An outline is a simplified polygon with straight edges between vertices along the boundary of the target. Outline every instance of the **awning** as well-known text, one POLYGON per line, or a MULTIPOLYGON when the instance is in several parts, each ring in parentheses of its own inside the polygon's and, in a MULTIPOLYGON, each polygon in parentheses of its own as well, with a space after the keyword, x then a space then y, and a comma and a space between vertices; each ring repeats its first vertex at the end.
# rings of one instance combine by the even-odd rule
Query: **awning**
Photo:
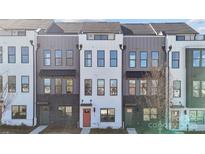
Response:
POLYGON ((150 71, 126 71, 126 77, 129 78, 141 78, 146 77, 146 76, 151 74, 150 71))
POLYGON ((75 76, 76 74, 76 70, 70 70, 64 69, 65 70, 60 69, 62 70, 57 69, 59 70, 51 69, 46 69, 48 70, 41 69, 39 75, 42 76, 47 77, 62 76, 75 76))

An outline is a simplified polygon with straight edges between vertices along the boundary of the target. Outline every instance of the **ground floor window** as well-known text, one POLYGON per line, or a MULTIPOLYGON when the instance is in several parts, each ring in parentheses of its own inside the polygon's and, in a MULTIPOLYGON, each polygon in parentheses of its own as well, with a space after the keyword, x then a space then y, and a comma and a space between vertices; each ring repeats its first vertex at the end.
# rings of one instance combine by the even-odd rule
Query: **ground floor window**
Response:
POLYGON ((189 114, 190 123, 195 124, 205 124, 205 111, 195 110, 191 110, 189 114))
POLYGON ((152 120, 157 119, 157 108, 144 108, 143 111, 143 119, 144 121, 148 121, 152 120))
POLYGON ((115 122, 115 109, 111 108, 104 108, 100 110, 101 123, 102 122, 115 122))
POLYGON ((12 105, 12 119, 26 119, 26 113, 27 115, 26 111, 27 109, 25 105, 12 105))
POLYGON ((63 117, 66 116, 71 117, 72 115, 72 106, 58 106, 58 111, 59 111, 61 116, 63 117))

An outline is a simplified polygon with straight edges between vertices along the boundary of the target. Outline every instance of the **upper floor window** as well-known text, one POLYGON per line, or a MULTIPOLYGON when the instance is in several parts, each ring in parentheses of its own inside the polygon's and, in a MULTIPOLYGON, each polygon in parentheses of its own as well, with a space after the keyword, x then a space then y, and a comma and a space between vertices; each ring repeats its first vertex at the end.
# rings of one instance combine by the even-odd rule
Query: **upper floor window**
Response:
POLYGON ((72 66, 73 64, 73 51, 66 51, 66 63, 68 66, 72 66))
POLYGON ((0 76, 0 93, 4 92, 3 91, 3 76, 0 76))
POLYGON ((185 36, 183 35, 177 35, 176 37, 176 41, 184 41, 185 40, 185 36))
POLYGON ((45 78, 44 81, 44 93, 46 94, 50 94, 51 92, 51 79, 47 78, 45 78))
POLYGON ((21 92, 29 92, 29 76, 21 76, 21 92))
POLYGON ((90 50, 86 50, 84 53, 84 66, 87 67, 92 67, 92 51, 90 50))
POLYGON ((16 63, 16 47, 8 47, 8 63, 16 63))
POLYGON ((157 51, 152 51, 151 55, 152 59, 152 67, 158 67, 159 65, 159 52, 157 51))
POLYGON ((8 76, 8 92, 11 93, 15 93, 16 91, 16 76, 8 76))
POLYGON ((55 65, 57 66, 61 66, 62 64, 62 51, 60 50, 56 50, 55 53, 55 65))
POLYGON ((132 79, 131 79, 129 81, 128 79, 129 91, 129 95, 136 95, 136 80, 132 79))
POLYGON ((102 96, 105 95, 105 80, 103 79, 98 79, 97 82, 97 94, 98 96, 102 96))
POLYGON ((51 51, 49 50, 44 50, 44 65, 47 66, 51 65, 51 51))
POLYGON ((129 67, 132 68, 136 67, 136 52, 134 51, 130 51, 129 54, 129 67))
POLYGON ((62 80, 60 78, 56 78, 58 79, 55 79, 55 93, 57 94, 61 94, 62 92, 62 80))
POLYGON ((193 67, 201 67, 199 66, 204 67, 205 67, 205 50, 194 50, 193 53, 193 67))
POLYGON ((117 83, 117 79, 110 79, 110 95, 112 96, 116 96, 118 92, 117 83))
POLYGON ((173 52, 172 53, 172 68, 179 68, 180 60, 180 53, 177 51, 173 52))
POLYGON ((73 79, 67 79, 66 82, 66 90, 67 94, 72 94, 73 92, 73 79))
POLYGON ((0 47, 0 63, 3 63, 3 49, 4 48, 0 47))
POLYGON ((92 94, 92 80, 90 79, 85 79, 84 82, 84 87, 85 89, 84 90, 85 96, 91 96, 92 94))
POLYGON ((99 35, 95 34, 94 36, 94 40, 108 40, 108 35, 99 35))
POLYGON ((97 66, 100 67, 104 67, 105 65, 105 54, 104 50, 98 50, 97 53, 97 66))
POLYGON ((193 97, 205 97, 205 81, 193 81, 193 89, 192 87, 193 91, 193 97))
POLYGON ((177 80, 174 80, 173 83, 173 97, 181 97, 181 81, 177 80))
POLYGON ((147 67, 147 63, 148 59, 147 60, 148 56, 147 58, 147 52, 145 51, 141 51, 140 54, 140 67, 144 68, 147 67))
POLYGON ((110 53, 110 67, 117 67, 117 51, 115 50, 111 50, 110 53))
POLYGON ((140 95, 147 95, 147 80, 140 80, 140 95))
POLYGON ((21 63, 29 63, 29 48, 27 47, 21 47, 21 63))
POLYGON ((12 119, 26 119, 27 111, 26 105, 12 105, 12 119))

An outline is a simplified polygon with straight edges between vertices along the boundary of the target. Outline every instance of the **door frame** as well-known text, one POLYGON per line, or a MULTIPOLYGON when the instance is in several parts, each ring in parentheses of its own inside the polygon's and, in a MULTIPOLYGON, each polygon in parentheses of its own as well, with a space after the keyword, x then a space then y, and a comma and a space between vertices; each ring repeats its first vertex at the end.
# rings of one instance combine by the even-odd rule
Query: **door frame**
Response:
POLYGON ((41 125, 45 124, 43 125, 49 124, 49 118, 50 120, 49 115, 50 111, 49 110, 49 106, 47 105, 40 105, 39 108, 39 124, 43 124, 41 125), (48 118, 47 116, 48 123, 41 123, 41 119, 42 113, 41 114, 42 109, 41 108, 43 107, 47 107, 48 111, 47 110, 48 114, 48 118))
POLYGON ((89 110, 89 126, 87 127, 90 127, 91 127, 91 108, 83 108, 83 127, 86 127, 88 126, 84 126, 84 114, 85 110, 89 110))

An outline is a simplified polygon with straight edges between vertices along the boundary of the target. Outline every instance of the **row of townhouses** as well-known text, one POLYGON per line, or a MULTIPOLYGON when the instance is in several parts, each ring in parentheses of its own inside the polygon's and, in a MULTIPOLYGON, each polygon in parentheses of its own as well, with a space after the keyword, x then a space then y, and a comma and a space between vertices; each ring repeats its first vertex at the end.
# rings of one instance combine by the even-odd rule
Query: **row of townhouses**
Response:
POLYGON ((198 34, 198 32, 185 23, 174 23, 124 24, 116 22, 56 22, 53 20, 0 20, 0 120, 2 124, 13 125, 24 125, 33 126, 39 124, 65 124, 74 127, 111 128, 156 126, 156 121, 160 121, 167 129, 178 130, 205 130, 205 41, 204 36, 198 34))

